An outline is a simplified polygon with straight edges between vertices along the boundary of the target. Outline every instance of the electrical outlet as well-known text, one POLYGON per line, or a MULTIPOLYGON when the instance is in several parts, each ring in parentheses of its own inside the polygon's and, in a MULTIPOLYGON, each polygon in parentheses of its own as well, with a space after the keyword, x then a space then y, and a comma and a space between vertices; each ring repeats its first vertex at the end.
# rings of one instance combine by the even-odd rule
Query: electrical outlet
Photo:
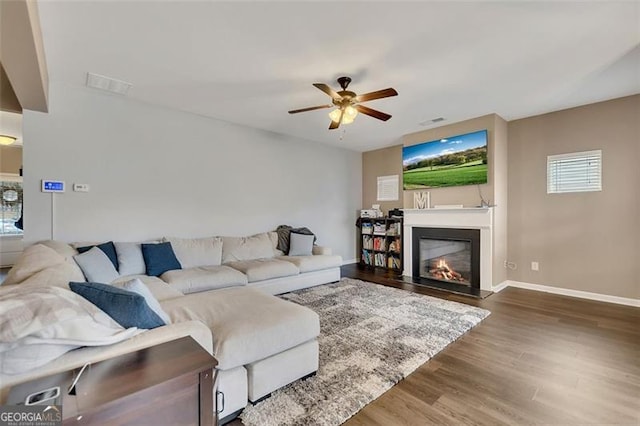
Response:
POLYGON ((532 261, 531 264, 531 270, 535 271, 539 271, 539 263, 536 261, 532 261))
POLYGON ((89 192, 90 188, 88 184, 82 184, 74 183, 73 186, 73 191, 78 192, 89 192))
POLYGON ((503 266, 506 270, 508 268, 508 264, 507 260, 504 260, 503 266))

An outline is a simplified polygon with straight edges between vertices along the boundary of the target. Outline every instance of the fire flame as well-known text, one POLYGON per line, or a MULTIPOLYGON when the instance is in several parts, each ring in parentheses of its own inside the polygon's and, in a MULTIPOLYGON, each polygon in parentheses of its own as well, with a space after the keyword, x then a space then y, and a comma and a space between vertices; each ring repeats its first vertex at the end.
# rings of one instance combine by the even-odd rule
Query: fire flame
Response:
POLYGON ((450 269, 448 265, 444 259, 440 259, 437 264, 437 268, 440 268, 448 270, 450 269))

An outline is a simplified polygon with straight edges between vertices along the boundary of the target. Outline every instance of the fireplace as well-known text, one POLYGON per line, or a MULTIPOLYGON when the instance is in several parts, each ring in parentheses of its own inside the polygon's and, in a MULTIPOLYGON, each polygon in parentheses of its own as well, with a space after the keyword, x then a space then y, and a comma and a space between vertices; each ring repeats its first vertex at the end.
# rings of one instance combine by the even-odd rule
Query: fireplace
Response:
POLYGON ((449 288, 453 286, 463 286, 476 289, 480 289, 480 229, 434 228, 412 227, 412 261, 413 269, 412 274, 414 279, 433 285, 449 288))

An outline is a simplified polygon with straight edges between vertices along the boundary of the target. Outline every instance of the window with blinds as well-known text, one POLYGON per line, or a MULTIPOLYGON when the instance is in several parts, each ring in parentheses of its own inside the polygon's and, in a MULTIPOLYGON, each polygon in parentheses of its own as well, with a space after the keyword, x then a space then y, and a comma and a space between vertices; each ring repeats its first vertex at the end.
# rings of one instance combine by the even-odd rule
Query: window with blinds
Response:
POLYGON ((577 192, 602 191, 601 177, 602 157, 601 150, 590 151, 547 156, 547 193, 562 193, 577 192))

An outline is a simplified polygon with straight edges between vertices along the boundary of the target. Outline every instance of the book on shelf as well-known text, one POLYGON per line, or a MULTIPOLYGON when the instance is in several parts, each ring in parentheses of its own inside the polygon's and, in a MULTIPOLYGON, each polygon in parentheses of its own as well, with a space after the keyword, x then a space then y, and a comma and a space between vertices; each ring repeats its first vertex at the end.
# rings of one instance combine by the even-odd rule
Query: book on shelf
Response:
POLYGON ((362 234, 372 234, 373 232, 373 224, 368 222, 365 222, 361 224, 361 230, 362 234))
POLYGON ((372 253, 369 252, 365 250, 363 250, 362 253, 362 262, 366 265, 372 265, 372 253))
POLYGON ((386 264, 386 255, 383 253, 375 253, 374 260, 374 262, 375 266, 379 266, 384 267, 386 264))
POLYGON ((373 238, 369 235, 363 235, 362 246, 363 249, 373 250, 374 248, 373 238))
POLYGON ((383 237, 374 237, 373 240, 373 249, 376 250, 381 251, 385 250, 385 238, 383 237))
POLYGON ((389 226, 387 230, 387 235, 400 235, 401 233, 401 226, 400 222, 391 222, 393 223, 389 223, 389 226))
POLYGON ((401 251, 401 243, 400 238, 394 238, 393 240, 389 241, 388 250, 389 251, 393 252, 398 253, 401 251))
POLYGON ((392 256, 389 256, 387 260, 387 267, 390 268, 396 269, 400 269, 400 259, 396 257, 392 256))
POLYGON ((384 235, 386 232, 386 228, 384 223, 376 223, 374 224, 373 225, 373 233, 376 234, 380 234, 384 235))

